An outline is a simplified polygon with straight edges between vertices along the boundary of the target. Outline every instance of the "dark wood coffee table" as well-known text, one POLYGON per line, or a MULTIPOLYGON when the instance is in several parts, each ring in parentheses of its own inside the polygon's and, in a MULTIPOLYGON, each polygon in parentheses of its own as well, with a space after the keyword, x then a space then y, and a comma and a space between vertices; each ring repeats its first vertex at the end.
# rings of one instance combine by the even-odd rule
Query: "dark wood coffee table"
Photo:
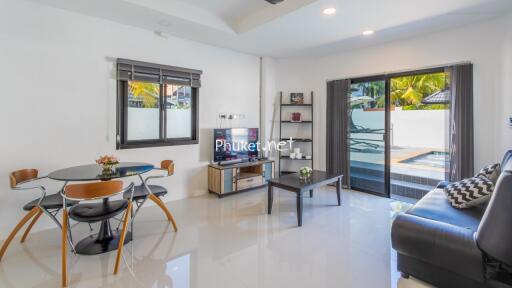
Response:
POLYGON ((298 173, 289 174, 276 178, 271 179, 268 183, 268 214, 271 214, 273 201, 273 187, 277 187, 286 190, 297 193, 297 210, 298 226, 302 226, 303 202, 303 192, 309 191, 311 197, 313 197, 313 189, 332 183, 336 182, 336 187, 338 206, 341 206, 341 184, 343 175, 339 174, 331 174, 324 171, 317 170, 313 170, 310 179, 306 181, 300 180, 298 173))

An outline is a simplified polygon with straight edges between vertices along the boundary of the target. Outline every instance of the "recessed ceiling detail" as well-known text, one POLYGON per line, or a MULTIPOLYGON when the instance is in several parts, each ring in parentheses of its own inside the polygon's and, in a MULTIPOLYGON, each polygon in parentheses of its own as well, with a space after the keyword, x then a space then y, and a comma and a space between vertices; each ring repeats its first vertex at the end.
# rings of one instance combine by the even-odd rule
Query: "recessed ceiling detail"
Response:
POLYGON ((378 1, 372 0, 287 0, 275 5, 271 4, 264 0, 30 0, 35 2, 149 30, 153 33, 157 31, 161 35, 170 35, 256 55, 282 57, 306 56, 324 54, 371 45, 466 24, 503 15, 512 11, 512 0, 431 0, 427 1, 411 0, 378 1), (362 32, 370 28, 379 32, 369 37, 361 37, 362 32), (339 9, 335 14, 323 15, 323 10, 330 7, 339 9))
POLYGON ((277 4, 281 2, 283 2, 283 0, 264 0, 272 4, 277 4))

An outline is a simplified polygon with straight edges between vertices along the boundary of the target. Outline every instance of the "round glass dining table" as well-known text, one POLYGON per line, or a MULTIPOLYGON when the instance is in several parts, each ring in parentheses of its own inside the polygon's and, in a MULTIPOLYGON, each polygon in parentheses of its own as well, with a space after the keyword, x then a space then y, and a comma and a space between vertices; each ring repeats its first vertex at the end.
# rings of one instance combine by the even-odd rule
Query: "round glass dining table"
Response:
MULTIPOLYGON (((141 175, 154 169, 154 165, 148 163, 136 162, 121 162, 112 172, 104 173, 100 165, 96 164, 84 165, 66 168, 51 172, 47 177, 51 179, 65 182, 63 190, 68 182, 87 181, 108 181, 114 179, 133 176, 139 176, 142 182, 141 175)), ((94 255, 116 250, 119 242, 119 233, 112 230, 109 220, 102 220, 98 234, 91 235, 79 241, 74 247, 75 253, 86 255, 94 255)), ((128 231, 125 238, 125 244, 131 241, 132 237, 131 232, 128 231)), ((105 197, 102 204, 107 205, 109 200, 105 197)))
POLYGON ((84 165, 66 168, 51 172, 48 177, 53 180, 69 182, 76 181, 96 181, 94 180, 107 181, 113 179, 125 177, 136 176, 150 171, 154 169, 154 165, 148 163, 136 162, 121 162, 114 171, 107 173, 103 173, 101 166, 97 164, 84 165))

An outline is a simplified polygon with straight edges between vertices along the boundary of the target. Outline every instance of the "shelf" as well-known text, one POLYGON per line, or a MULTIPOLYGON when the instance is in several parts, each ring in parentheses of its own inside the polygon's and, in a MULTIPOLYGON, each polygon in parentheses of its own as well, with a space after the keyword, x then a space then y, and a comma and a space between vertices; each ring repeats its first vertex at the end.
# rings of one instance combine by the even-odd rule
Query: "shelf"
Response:
MULTIPOLYGON (((303 100, 307 103, 299 104, 293 104, 289 102, 290 100, 284 96, 282 91, 280 92, 279 111, 279 124, 281 128, 279 134, 279 140, 291 145, 290 138, 284 138, 285 135, 282 134, 283 130, 288 129, 300 129, 295 134, 301 137, 306 137, 304 138, 292 138, 291 141, 299 143, 293 145, 306 146, 311 147, 311 152, 313 152, 314 148, 313 144, 314 142, 312 134, 302 134, 302 132, 308 132, 314 128, 313 122, 314 118, 314 96, 312 90, 310 94, 310 99, 304 92, 303 94, 307 97, 303 100), (302 121, 290 121, 293 119, 290 115, 286 115, 290 112, 296 112, 294 111, 303 112, 301 116, 302 121), (310 143, 308 144, 298 144, 300 143, 310 143)), ((306 159, 305 156, 299 159, 293 158, 293 159, 288 156, 283 156, 281 151, 279 151, 279 175, 284 175, 294 173, 298 173, 298 171, 286 171, 286 170, 294 167, 285 167, 296 162, 289 162, 289 160, 296 161, 300 165, 304 165, 313 166, 313 157, 306 159), (308 160, 310 162, 301 163, 308 160), (282 159, 285 162, 281 162, 282 159)))
POLYGON ((291 160, 306 161, 311 161, 314 159, 310 158, 312 159, 307 159, 303 157, 304 158, 299 159, 295 158, 291 158, 288 156, 281 156, 280 158, 284 160, 291 160))
POLYGON ((242 179, 250 178, 260 176, 263 174, 259 173, 252 173, 246 172, 242 172, 237 175, 237 180, 242 179))
MULTIPOLYGON (((313 141, 312 139, 307 139, 293 138, 292 136, 292 140, 295 142, 305 142, 309 143, 313 141)), ((290 139, 288 138, 282 138, 281 141, 284 141, 289 142, 290 139)))
POLYGON ((281 106, 286 107, 312 107, 312 104, 281 104, 281 106))

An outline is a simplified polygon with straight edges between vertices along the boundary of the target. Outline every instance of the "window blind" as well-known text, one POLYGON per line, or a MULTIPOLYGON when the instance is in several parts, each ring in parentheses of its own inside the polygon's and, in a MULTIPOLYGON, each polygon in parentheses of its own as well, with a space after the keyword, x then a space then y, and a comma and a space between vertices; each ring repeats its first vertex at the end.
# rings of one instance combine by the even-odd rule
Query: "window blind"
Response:
POLYGON ((201 87, 201 78, 202 71, 198 70, 179 67, 156 64, 118 58, 117 61, 117 79, 127 81, 139 81, 156 83, 185 85, 197 88, 201 87))

